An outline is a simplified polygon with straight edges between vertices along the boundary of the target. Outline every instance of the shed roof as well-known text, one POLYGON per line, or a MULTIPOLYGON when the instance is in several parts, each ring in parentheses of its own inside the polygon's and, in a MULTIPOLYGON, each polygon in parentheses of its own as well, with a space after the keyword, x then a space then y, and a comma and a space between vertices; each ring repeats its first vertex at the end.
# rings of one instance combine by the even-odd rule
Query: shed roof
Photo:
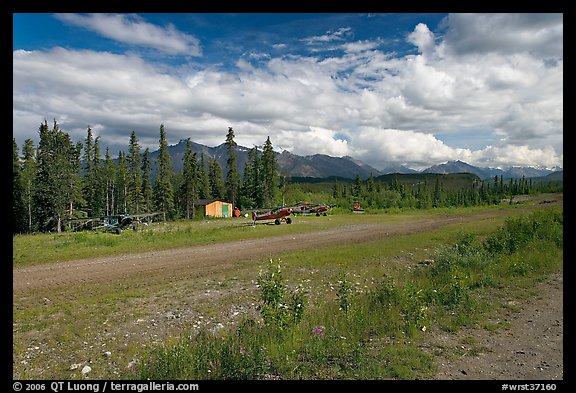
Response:
POLYGON ((200 199, 195 202, 196 205, 205 206, 215 202, 229 203, 230 202, 226 202, 215 199, 200 199))

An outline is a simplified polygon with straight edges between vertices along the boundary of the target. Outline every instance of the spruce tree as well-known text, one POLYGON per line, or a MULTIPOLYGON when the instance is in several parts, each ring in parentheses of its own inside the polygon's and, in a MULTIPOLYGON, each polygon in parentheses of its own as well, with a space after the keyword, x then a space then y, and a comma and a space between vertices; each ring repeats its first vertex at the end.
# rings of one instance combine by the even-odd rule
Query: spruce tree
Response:
POLYGON ((26 220, 26 231, 30 233, 34 231, 33 220, 33 197, 37 167, 35 159, 35 148, 32 139, 26 139, 22 148, 23 158, 23 167, 21 175, 21 179, 23 196, 23 200, 25 208, 26 220))
POLYGON ((358 199, 362 197, 362 180, 359 174, 357 174, 355 180, 354 185, 352 189, 352 195, 356 198, 358 199))
POLYGON ((199 177, 198 189, 199 199, 210 199, 210 190, 209 169, 206 162, 204 152, 201 152, 201 154, 198 177, 199 177))
POLYGON ((153 194, 152 189, 150 177, 151 173, 151 164, 149 154, 149 148, 146 148, 143 155, 142 164, 141 171, 142 169, 142 211, 147 212, 151 212, 153 208, 152 195, 153 194))
POLYGON ((367 180, 366 189, 368 193, 373 193, 371 192, 375 191, 375 183, 373 175, 372 176, 372 172, 367 180))
POLYGON ((13 138, 13 176, 12 185, 13 189, 12 208, 12 233, 18 233, 23 231, 25 227, 25 217, 24 196, 22 180, 22 171, 19 154, 19 149, 15 138, 13 138))
POLYGON ((116 210, 115 211, 116 181, 116 165, 112 159, 110 154, 108 146, 106 149, 104 166, 103 171, 103 177, 105 180, 105 215, 114 215, 116 210))
POLYGON ((238 194, 240 187, 240 176, 236 167, 236 149, 237 145, 234 139, 234 132, 231 126, 229 127, 225 143, 227 147, 228 158, 226 168, 227 171, 225 184, 227 197, 229 202, 232 203, 233 207, 236 207, 238 194))
POLYGON ((242 187, 242 192, 245 199, 245 203, 247 203, 252 207, 263 207, 264 196, 262 190, 263 181, 262 180, 262 170, 260 156, 257 147, 255 146, 248 152, 248 159, 245 165, 244 172, 244 179, 242 187))
POLYGON ((222 169, 219 163, 216 159, 211 159, 209 163, 209 175, 210 193, 212 198, 219 199, 224 199, 226 193, 226 189, 224 184, 223 177, 222 169))
POLYGON ((157 161, 157 171, 153 189, 153 198, 155 209, 163 212, 163 217, 165 221, 167 217, 172 218, 174 205, 174 195, 172 182, 173 168, 168 149, 165 130, 163 124, 160 125, 159 154, 157 161))
POLYGON ((198 164, 196 158, 196 153, 192 153, 190 140, 188 138, 186 145, 184 159, 183 171, 182 174, 183 176, 181 188, 181 194, 183 201, 183 209, 186 213, 186 218, 189 219, 195 216, 195 204, 198 194, 198 164))
POLYGON ((278 171, 278 166, 271 141, 269 135, 263 147, 262 162, 262 174, 263 186, 262 192, 265 205, 273 205, 275 202, 277 197, 279 180, 278 171))
POLYGON ((444 205, 444 191, 442 183, 440 179, 440 175, 437 175, 436 177, 434 190, 433 193, 433 197, 432 206, 436 208, 441 207, 444 205))
POLYGON ((104 169, 100 151, 100 138, 99 136, 94 139, 93 167, 94 175, 94 182, 92 210, 93 216, 99 216, 103 215, 106 207, 106 181, 104 173, 104 169))
POLYGON ((332 187, 332 195, 333 199, 338 199, 341 195, 341 188, 337 180, 332 187))
POLYGON ((128 209, 130 213, 137 214, 141 213, 143 195, 142 194, 142 180, 141 165, 140 146, 135 131, 132 130, 129 143, 129 154, 127 158, 129 171, 128 194, 128 209))
POLYGON ((68 218, 75 218, 75 211, 77 208, 86 204, 82 190, 82 178, 81 155, 83 147, 82 143, 78 142, 74 147, 71 143, 70 137, 68 136, 71 145, 68 153, 69 155, 69 166, 67 166, 69 181, 68 193, 69 197, 68 204, 68 218))
POLYGON ((84 145, 83 167, 84 173, 82 181, 83 185, 83 195, 86 206, 90 212, 90 216, 95 217, 99 216, 103 213, 104 207, 104 191, 99 144, 99 137, 94 138, 90 126, 87 131, 87 136, 84 145))
POLYGON ((116 177, 115 188, 116 192, 115 197, 115 210, 117 214, 122 214, 127 213, 128 205, 128 195, 129 173, 128 165, 126 155, 123 151, 120 151, 118 155, 118 161, 116 173, 116 177))
POLYGON ((84 145, 84 155, 83 159, 84 163, 83 190, 85 200, 91 216, 95 216, 93 209, 95 196, 95 189, 96 185, 95 172, 93 169, 94 161, 94 143, 92 131, 90 127, 87 128, 87 134, 84 145))

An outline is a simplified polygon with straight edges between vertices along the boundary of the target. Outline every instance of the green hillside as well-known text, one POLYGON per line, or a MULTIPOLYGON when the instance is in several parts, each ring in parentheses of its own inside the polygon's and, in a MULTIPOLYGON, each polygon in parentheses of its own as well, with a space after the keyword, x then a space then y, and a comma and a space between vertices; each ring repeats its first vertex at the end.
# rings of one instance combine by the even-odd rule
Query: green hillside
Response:
POLYGON ((482 181, 477 175, 469 173, 443 174, 427 173, 405 174, 395 173, 393 174, 387 174, 375 178, 374 181, 387 185, 393 184, 396 181, 406 187, 416 187, 419 185, 426 185, 429 187, 433 187, 438 177, 441 182, 443 187, 446 191, 466 189, 478 184, 482 181))

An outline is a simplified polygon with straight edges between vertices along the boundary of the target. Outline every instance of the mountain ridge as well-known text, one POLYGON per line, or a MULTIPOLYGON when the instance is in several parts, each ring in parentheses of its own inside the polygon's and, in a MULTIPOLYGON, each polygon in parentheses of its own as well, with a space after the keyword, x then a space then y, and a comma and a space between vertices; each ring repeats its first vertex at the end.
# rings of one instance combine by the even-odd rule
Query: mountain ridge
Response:
MULTIPOLYGON (((284 150, 275 154, 279 167, 280 176, 311 178, 323 178, 336 177, 354 179, 359 175, 364 181, 371 176, 376 177, 393 173, 409 174, 426 173, 437 173, 441 174, 456 173, 472 173, 483 179, 488 179, 496 176, 505 178, 542 177, 562 171, 562 167, 555 170, 530 167, 513 166, 506 169, 474 166, 460 160, 450 161, 441 164, 433 165, 420 171, 401 165, 390 164, 379 170, 351 156, 335 157, 320 153, 306 156, 297 155, 284 150)), ((204 153, 206 166, 211 159, 216 159, 222 168, 224 176, 226 175, 226 162, 228 158, 226 143, 211 147, 191 141, 191 149, 199 162, 202 153, 204 153)), ((186 144, 186 140, 182 139, 175 145, 169 145, 168 150, 176 173, 182 169, 186 144)), ((242 174, 247 161, 250 148, 238 145, 236 149, 237 160, 236 161, 237 171, 242 174)), ((158 157, 158 150, 149 153, 153 163, 158 157)), ((156 170, 154 164, 152 170, 156 170)))

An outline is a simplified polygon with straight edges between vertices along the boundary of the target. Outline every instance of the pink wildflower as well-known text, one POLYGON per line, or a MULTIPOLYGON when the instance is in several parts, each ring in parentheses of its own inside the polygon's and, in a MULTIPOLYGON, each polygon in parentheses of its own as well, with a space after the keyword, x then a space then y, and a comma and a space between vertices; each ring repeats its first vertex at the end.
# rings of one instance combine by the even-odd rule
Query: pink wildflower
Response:
POLYGON ((322 326, 318 326, 312 329, 312 331, 313 335, 321 337, 325 336, 324 335, 324 327, 322 326))

